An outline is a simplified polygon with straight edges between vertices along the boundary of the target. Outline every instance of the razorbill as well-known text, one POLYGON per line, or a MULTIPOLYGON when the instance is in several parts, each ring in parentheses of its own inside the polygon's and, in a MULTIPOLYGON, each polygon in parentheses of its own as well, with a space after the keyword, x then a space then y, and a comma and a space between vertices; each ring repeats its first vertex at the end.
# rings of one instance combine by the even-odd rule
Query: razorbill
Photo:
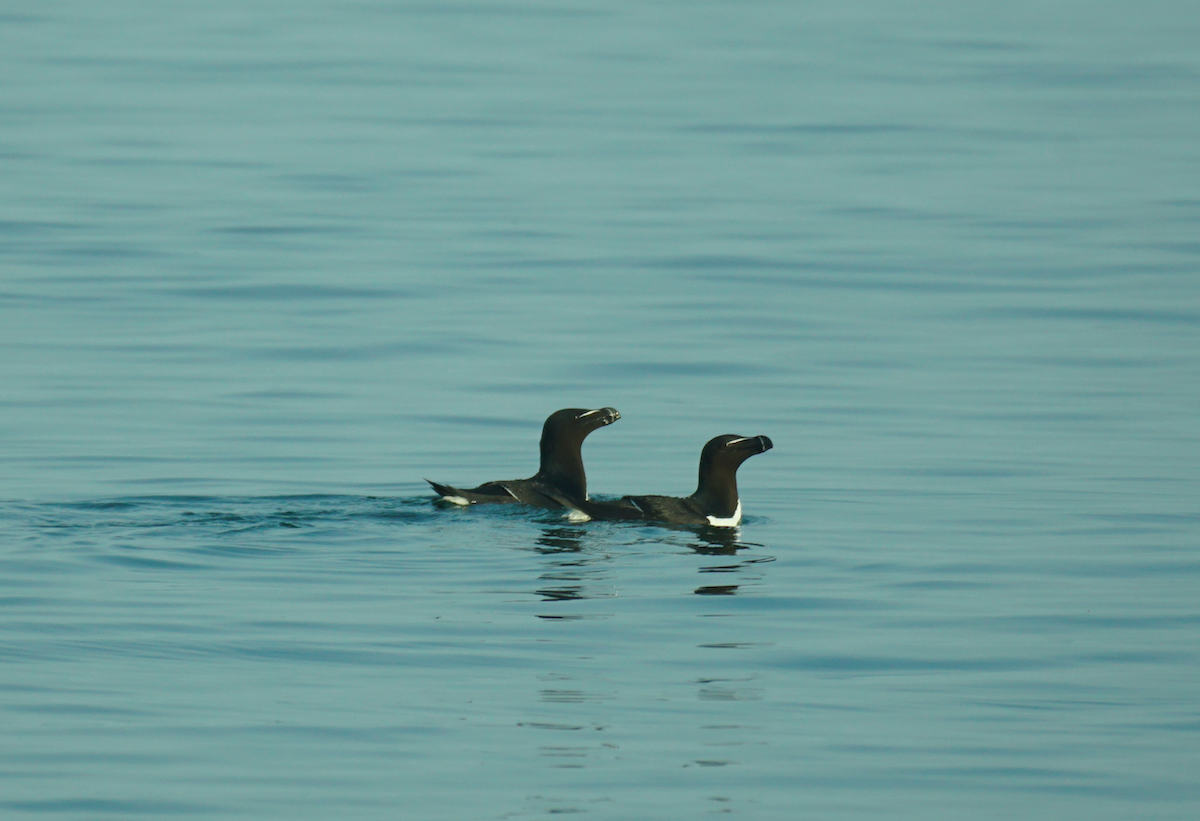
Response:
POLYGON ((555 497, 585 502, 588 498, 585 473, 581 455, 581 445, 590 432, 621 419, 619 412, 613 408, 591 409, 564 409, 551 414, 544 423, 540 441, 540 464, 538 472, 529 479, 488 482, 472 489, 464 490, 425 479, 445 501, 461 505, 488 503, 523 503, 539 507, 554 508, 564 507, 555 497))
POLYGON ((729 434, 713 438, 703 448, 699 465, 698 489, 690 496, 681 498, 662 496, 627 496, 612 502, 572 498, 564 494, 553 494, 556 501, 593 519, 604 520, 631 520, 693 526, 736 527, 742 519, 742 507, 737 489, 736 474, 739 466, 747 459, 772 448, 773 442, 766 436, 745 437, 729 434))

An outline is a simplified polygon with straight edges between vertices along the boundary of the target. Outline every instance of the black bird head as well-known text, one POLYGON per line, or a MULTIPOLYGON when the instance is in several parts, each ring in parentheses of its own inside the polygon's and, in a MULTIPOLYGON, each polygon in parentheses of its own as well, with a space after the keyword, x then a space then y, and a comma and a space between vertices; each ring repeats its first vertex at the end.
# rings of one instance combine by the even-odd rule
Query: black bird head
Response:
POLYGON ((732 434, 727 434, 712 438, 704 447, 700 459, 698 488, 692 498, 700 502, 705 508, 715 511, 722 517, 732 515, 738 504, 736 473, 739 466, 747 459, 772 448, 773 444, 770 438, 765 436, 746 437, 732 434))
POLYGON ((700 469, 703 474, 706 463, 712 470, 719 466, 730 466, 735 471, 740 464, 750 457, 772 449, 773 444, 769 437, 763 436, 747 437, 730 434, 726 434, 711 439, 702 450, 700 469))
POLYGON ((586 481, 581 454, 581 447, 584 440, 592 431, 610 424, 621 418, 616 408, 607 407, 593 410, 575 408, 559 410, 549 416, 544 423, 540 444, 540 464, 538 477, 579 498, 586 499, 586 481))
POLYGON ((571 408, 557 411, 549 416, 544 423, 541 440, 542 452, 545 456, 547 444, 566 443, 580 444, 589 433, 599 428, 610 424, 621 418, 619 412, 613 408, 604 408, 592 410, 571 408))

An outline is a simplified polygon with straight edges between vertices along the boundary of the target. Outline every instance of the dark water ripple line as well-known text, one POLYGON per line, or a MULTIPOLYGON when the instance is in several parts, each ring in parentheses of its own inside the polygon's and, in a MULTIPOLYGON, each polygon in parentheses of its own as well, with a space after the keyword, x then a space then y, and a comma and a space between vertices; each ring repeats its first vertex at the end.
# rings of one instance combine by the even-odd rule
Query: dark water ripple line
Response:
POLYGON ((1023 658, 930 658, 827 654, 823 655, 794 655, 781 660, 765 662, 766 666, 824 673, 871 674, 942 672, 1018 672, 1051 669, 1062 666, 1059 661, 1023 658))
POLYGON ((850 790, 858 794, 865 790, 884 791, 920 789, 935 791, 939 796, 961 790, 967 780, 974 781, 973 788, 1005 793, 1033 793, 1113 799, 1135 802, 1150 800, 1192 800, 1200 795, 1200 788, 1189 782, 1155 779, 1151 781, 1139 777, 1137 782, 1113 783, 1113 773, 1100 771, 1081 771, 1079 775, 1046 775, 1041 778, 1060 778, 1060 783, 1031 783, 1020 778, 1006 777, 999 771, 985 778, 983 772, 971 773, 959 772, 959 768, 911 768, 891 767, 854 775, 820 775, 790 774, 788 787, 799 788, 850 790))
POLYGON ((985 627, 1027 630, 1033 629, 1042 630, 1049 628, 1072 630, 1084 629, 1107 630, 1156 630, 1200 627, 1200 614, 1175 614, 1114 616, 1083 614, 1049 614, 1038 616, 1006 616, 988 617, 975 620, 967 619, 957 621, 969 623, 973 622, 985 627))
POLYGON ((158 816, 207 814, 222 811, 222 807, 217 805, 150 799, 109 799, 90 797, 0 802, 0 807, 14 811, 51 814, 83 814, 98 813, 117 816, 158 816))
POLYGON ((154 711, 102 706, 87 704, 52 704, 5 704, 4 709, 12 712, 64 716, 140 717, 154 715, 154 711))
POLYGON ((371 300, 414 299, 419 293, 413 290, 372 288, 355 288, 343 286, 303 284, 263 284, 259 285, 232 285, 170 289, 164 292, 169 296, 184 296, 216 301, 289 302, 324 302, 330 300, 371 300))
MULTIPOLYGON (((108 748, 98 752, 67 751, 47 752, 37 752, 23 749, 10 753, 0 752, 0 761, 11 767, 15 765, 37 766, 54 765, 94 764, 105 765, 120 764, 141 765, 162 763, 161 753, 143 753, 121 752, 108 748)), ((103 727, 102 732, 111 734, 111 728, 103 727)), ((80 728, 80 732, 89 732, 85 728, 80 728)))
MULTIPOLYGON (((233 735, 255 737, 266 735, 293 736, 313 741, 325 742, 332 741, 346 741, 371 744, 390 744, 420 736, 426 737, 446 735, 448 731, 444 728, 432 726, 408 725, 353 727, 307 724, 275 724, 271 725, 235 728, 231 731, 224 729, 215 734, 223 738, 233 735)), ((205 734, 202 728, 198 734, 205 734)))
POLYGON ((139 555, 123 554, 104 554, 93 557, 93 561, 104 564, 139 570, 201 571, 210 569, 207 565, 191 562, 186 562, 139 555))
POLYGON ((585 372, 602 379, 609 378, 623 378, 656 379, 675 376, 686 377, 743 377, 748 378, 775 371, 773 367, 750 364, 742 362, 640 362, 631 361, 597 364, 587 367, 585 372))
POLYGON ((893 123, 873 123, 863 124, 841 123, 765 123, 761 124, 745 123, 712 123, 681 126, 674 130, 684 133, 751 135, 816 135, 842 137, 849 136, 886 136, 909 133, 945 133, 966 131, 962 129, 940 128, 893 123))
POLYGON ((410 668, 414 670, 501 670, 538 668, 542 662, 530 654, 504 646, 472 650, 460 643, 450 646, 440 641, 373 643, 362 643, 348 648, 344 642, 283 640, 257 641, 234 639, 227 642, 186 642, 173 639, 169 641, 75 640, 39 641, 35 647, 26 643, 0 642, 0 661, 78 662, 89 659, 164 660, 178 662, 197 659, 259 662, 270 665, 285 664, 379 668, 410 668))
POLYGON ((1004 318, 1009 319, 1063 320, 1082 322, 1133 323, 1146 323, 1158 325, 1173 325, 1200 326, 1200 312, 1180 310, 1159 309, 1105 308, 1081 308, 1017 307, 977 308, 960 314, 965 318, 974 319, 1004 318))
POLYGON ((63 502, 9 503, 0 506, 0 519, 17 520, 37 530, 72 529, 102 529, 225 528, 228 533, 275 527, 301 527, 333 522, 373 521, 387 523, 408 523, 435 519, 439 511, 431 504, 432 497, 393 497, 310 494, 302 495, 251 497, 178 496, 145 496, 63 502), (108 516, 115 513, 122 514, 118 519, 108 516))

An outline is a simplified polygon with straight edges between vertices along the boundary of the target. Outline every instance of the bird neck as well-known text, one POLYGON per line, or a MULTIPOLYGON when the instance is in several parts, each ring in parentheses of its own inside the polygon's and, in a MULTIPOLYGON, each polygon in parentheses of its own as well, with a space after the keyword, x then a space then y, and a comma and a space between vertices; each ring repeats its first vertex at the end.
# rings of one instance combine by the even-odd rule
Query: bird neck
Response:
POLYGON ((736 470, 730 471, 720 468, 700 473, 698 487, 692 498, 701 505, 702 509, 719 518, 727 518, 733 516, 739 504, 739 498, 736 480, 736 470))
POLYGON ((559 489, 579 499, 586 499, 586 478, 580 450, 580 443, 572 442, 563 443, 557 448, 544 441, 541 445, 541 456, 538 477, 559 489))

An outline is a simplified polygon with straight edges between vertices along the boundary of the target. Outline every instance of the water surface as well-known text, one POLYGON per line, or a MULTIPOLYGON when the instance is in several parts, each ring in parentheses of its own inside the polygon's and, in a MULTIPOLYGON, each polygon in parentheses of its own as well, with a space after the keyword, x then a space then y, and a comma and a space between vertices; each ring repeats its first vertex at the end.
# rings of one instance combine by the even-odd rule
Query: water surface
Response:
POLYGON ((654 818, 725 814, 749 818, 1057 817, 1194 819, 1200 806, 1198 433, 1200 398, 1200 60, 1200 12, 1187 3, 972 6, 939 3, 709 4, 277 3, 259 0, 182 9, 141 2, 8 4, 0 22, 0 538, 0 809, 11 818, 197 817, 654 818), (437 508, 421 477, 460 484, 532 474, 540 422, 555 408, 617 406, 623 420, 592 435, 583 449, 593 494, 691 492, 701 445, 717 433, 768 434, 777 447, 741 468, 744 527, 729 533, 566 521, 551 511, 437 508))

